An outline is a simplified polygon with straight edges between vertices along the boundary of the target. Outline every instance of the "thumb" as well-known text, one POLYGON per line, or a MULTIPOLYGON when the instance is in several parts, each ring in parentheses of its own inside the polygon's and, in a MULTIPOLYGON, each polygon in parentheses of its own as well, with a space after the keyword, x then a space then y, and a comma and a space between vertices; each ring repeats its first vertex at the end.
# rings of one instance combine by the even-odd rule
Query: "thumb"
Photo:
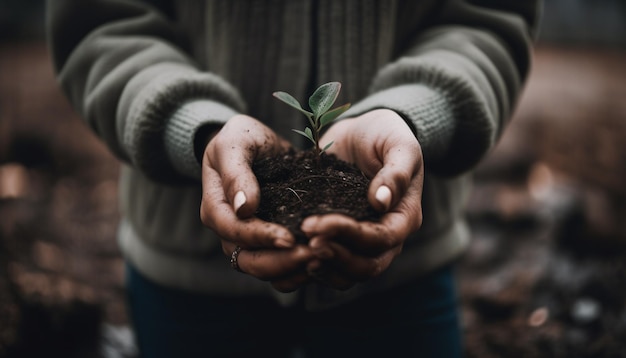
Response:
POLYGON ((253 215, 256 210, 260 200, 260 193, 259 186, 250 164, 252 154, 242 148, 238 144, 235 144, 223 150, 219 150, 219 157, 212 160, 208 158, 208 167, 214 170, 216 178, 215 181, 220 183, 223 189, 224 196, 223 200, 229 203, 234 213, 240 218, 247 218, 253 215))
POLYGON ((383 166, 371 180, 368 191, 368 199, 372 206, 378 211, 385 212, 394 207, 406 193, 414 177, 423 170, 423 165, 421 149, 418 143, 416 146, 396 146, 388 150, 384 156, 383 161, 383 166))

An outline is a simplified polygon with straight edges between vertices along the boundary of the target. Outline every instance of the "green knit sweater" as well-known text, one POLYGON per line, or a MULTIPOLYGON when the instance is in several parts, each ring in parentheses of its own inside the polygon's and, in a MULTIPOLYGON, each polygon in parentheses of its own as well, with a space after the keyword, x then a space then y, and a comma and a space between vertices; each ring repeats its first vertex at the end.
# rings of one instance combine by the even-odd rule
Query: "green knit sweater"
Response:
POLYGON ((286 304, 300 296, 311 310, 331 307, 371 292, 381 291, 420 276, 457 258, 467 246, 469 235, 463 219, 463 204, 469 188, 469 172, 495 143, 510 116, 529 70, 531 43, 537 22, 539 0, 195 0, 49 0, 46 5, 49 43, 60 84, 76 110, 122 162, 120 247, 125 257, 146 276, 166 286, 223 295, 271 295, 286 304), (194 151, 197 133, 207 126, 222 124, 235 114, 245 113, 261 120, 296 146, 303 146, 302 139, 288 129, 301 127, 305 119, 270 97, 273 91, 286 91, 303 100, 321 82, 342 81, 341 103, 350 102, 354 105, 343 117, 354 116, 380 107, 397 111, 410 125, 422 146, 425 163, 422 229, 406 241, 402 252, 381 276, 342 292, 312 284, 291 294, 277 293, 269 284, 232 270, 215 234, 200 223, 199 210, 201 195, 199 159, 194 151))

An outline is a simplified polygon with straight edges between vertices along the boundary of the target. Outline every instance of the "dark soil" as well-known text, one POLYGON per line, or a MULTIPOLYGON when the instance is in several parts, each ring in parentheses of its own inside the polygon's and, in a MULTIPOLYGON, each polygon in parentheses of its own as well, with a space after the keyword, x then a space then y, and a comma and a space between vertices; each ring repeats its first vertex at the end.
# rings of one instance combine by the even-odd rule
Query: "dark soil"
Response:
POLYGON ((278 223, 285 226, 296 236, 297 240, 301 242, 307 240, 299 228, 305 218, 314 215, 333 213, 340 213, 354 218, 358 221, 377 221, 381 215, 368 203, 367 194, 369 180, 359 169, 331 154, 322 154, 318 159, 313 151, 302 151, 290 150, 289 152, 280 155, 259 160, 253 165, 253 170, 257 176, 261 191, 261 203, 256 216, 266 221, 278 223))

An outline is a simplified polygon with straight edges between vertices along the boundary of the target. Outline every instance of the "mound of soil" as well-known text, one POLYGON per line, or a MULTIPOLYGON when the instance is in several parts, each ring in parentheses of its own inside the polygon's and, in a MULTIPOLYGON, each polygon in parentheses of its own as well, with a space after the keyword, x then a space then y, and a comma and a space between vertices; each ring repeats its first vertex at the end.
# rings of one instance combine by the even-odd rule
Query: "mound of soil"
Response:
POLYGON ((292 150, 277 156, 260 159, 254 163, 253 170, 259 182, 261 193, 261 200, 256 215, 263 220, 280 224, 288 228, 294 235, 299 242, 305 242, 306 238, 299 228, 302 222, 307 216, 332 213, 340 213, 354 218, 358 221, 377 221, 381 214, 370 205, 367 199, 369 180, 360 170, 353 165, 342 160, 331 154, 324 153, 319 157, 312 151, 298 151, 292 150))

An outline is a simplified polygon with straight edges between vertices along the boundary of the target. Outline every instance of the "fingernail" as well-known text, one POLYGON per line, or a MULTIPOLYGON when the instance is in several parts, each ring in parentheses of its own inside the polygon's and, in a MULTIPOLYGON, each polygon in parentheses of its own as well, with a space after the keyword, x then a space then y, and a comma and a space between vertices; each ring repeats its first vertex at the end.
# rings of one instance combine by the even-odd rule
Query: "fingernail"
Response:
POLYGON ((386 211, 389 207, 391 203, 391 198, 392 194, 390 189, 389 187, 385 185, 381 185, 377 190, 375 195, 375 199, 384 206, 384 207, 386 211))
POLYGON ((242 191, 238 191, 235 195, 233 205, 234 203, 234 208, 235 212, 238 212, 241 207, 245 204, 247 199, 244 192, 242 191))
POLYGON ((306 219, 305 219, 301 225, 301 229, 303 232, 308 233, 312 231, 314 227, 313 219, 310 217, 306 219))

